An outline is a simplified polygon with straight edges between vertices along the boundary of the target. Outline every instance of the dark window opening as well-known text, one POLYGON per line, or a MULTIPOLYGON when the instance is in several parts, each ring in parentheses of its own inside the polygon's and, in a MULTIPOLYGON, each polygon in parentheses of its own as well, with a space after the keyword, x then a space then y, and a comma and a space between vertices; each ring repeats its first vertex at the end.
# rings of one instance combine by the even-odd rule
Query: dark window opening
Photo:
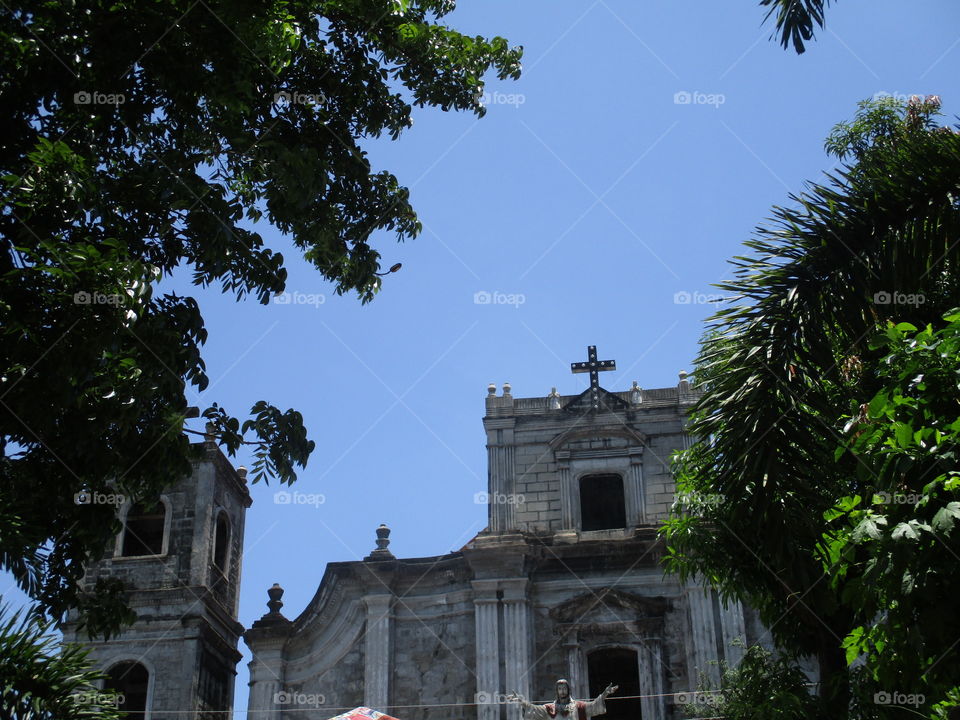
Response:
POLYGON ((140 503, 133 505, 128 512, 125 524, 122 551, 122 556, 133 556, 156 555, 162 554, 165 519, 165 508, 162 502, 158 502, 154 505, 150 506, 140 503))
POLYGON ((225 513, 220 512, 216 522, 213 563, 225 576, 227 571, 227 558, 229 539, 229 524, 225 513))
POLYGON ((149 677, 148 671, 142 664, 130 661, 115 664, 108 672, 105 688, 114 690, 119 694, 121 702, 117 706, 121 713, 121 717, 127 720, 141 720, 146 717, 146 712, 149 677))
POLYGON ((628 649, 615 648, 598 650, 588 654, 588 678, 590 699, 596 698, 610 683, 619 687, 616 693, 605 701, 606 709, 604 720, 641 720, 641 701, 638 697, 640 693, 638 656, 636 650, 628 649))
POLYGON ((230 707, 230 687, 229 672, 226 666, 212 653, 205 649, 202 653, 202 660, 199 679, 199 691, 198 720, 221 720, 227 713, 230 707))
POLYGON ((626 521, 623 482, 621 476, 613 474, 583 476, 579 481, 581 514, 581 526, 583 531, 626 528, 626 521))

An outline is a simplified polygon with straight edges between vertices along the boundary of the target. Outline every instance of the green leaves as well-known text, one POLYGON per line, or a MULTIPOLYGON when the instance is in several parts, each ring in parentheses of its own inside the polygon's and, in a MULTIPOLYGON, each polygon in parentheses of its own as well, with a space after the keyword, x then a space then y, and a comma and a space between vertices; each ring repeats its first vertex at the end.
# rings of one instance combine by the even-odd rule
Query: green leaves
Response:
MULTIPOLYGON (((126 616, 113 601, 99 608, 78 590, 83 561, 102 552, 117 530, 113 512, 72 502, 80 488, 106 493, 113 484, 131 498, 150 497, 190 472, 190 444, 184 433, 188 391, 204 391, 209 384, 201 349, 208 335, 199 306, 192 298, 154 292, 160 279, 185 270, 198 286, 217 285, 240 301, 250 295, 263 305, 286 287, 284 260, 253 227, 263 219, 288 237, 338 293, 355 293, 366 303, 382 288, 381 253, 386 233, 403 242, 421 230, 407 187, 362 150, 366 139, 387 133, 395 139, 410 126, 413 106, 431 105, 483 114, 477 92, 489 71, 502 78, 519 76, 521 51, 501 39, 466 35, 437 21, 455 7, 449 0, 282 0, 253 3, 213 0, 192 7, 175 0, 136 3, 82 1, 8 4, 0 29, 4 124, 0 226, 0 445, 0 562, 52 617, 79 603, 95 632, 111 632, 109 617, 120 623, 126 616)), ((299 413, 262 402, 240 419, 211 403, 214 436, 230 454, 252 442, 255 480, 293 482, 314 448, 299 413)))
POLYGON ((932 125, 933 101, 861 113, 855 125, 841 130, 833 147, 853 162, 825 185, 812 185, 788 207, 775 207, 773 221, 746 243, 753 255, 735 258, 733 278, 718 287, 742 300, 715 315, 702 341, 695 375, 704 392, 687 429, 698 441, 674 460, 678 493, 725 498, 690 513, 680 504, 664 529, 668 568, 682 576, 700 575, 715 581, 722 595, 736 597, 756 608, 778 644, 790 652, 818 656, 823 677, 838 679, 826 694, 835 700, 834 717, 848 712, 848 690, 908 686, 935 698, 945 698, 956 677, 937 661, 960 634, 960 622, 950 599, 960 596, 959 537, 953 529, 960 500, 960 321, 960 245, 960 208, 955 199, 960 180, 960 137, 932 125), (844 663, 863 655, 862 670, 847 673, 844 663))

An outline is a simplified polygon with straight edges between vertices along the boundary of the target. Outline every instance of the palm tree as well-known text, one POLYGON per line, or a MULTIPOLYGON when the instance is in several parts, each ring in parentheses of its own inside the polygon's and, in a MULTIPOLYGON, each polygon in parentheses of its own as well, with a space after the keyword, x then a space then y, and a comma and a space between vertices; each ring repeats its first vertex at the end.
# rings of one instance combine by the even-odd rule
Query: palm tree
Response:
POLYGON ((796 53, 801 54, 805 51, 805 42, 814 38, 814 24, 822 28, 824 24, 824 8, 830 4, 831 0, 760 0, 762 6, 770 8, 765 17, 765 22, 776 12, 776 28, 780 35, 781 45, 786 49, 792 40, 796 53))
POLYGON ((10 613, 8 607, 0 607, 0 717, 13 720, 115 720, 119 717, 117 695, 98 686, 105 676, 92 670, 87 660, 87 652, 75 644, 61 647, 49 623, 41 621, 36 613, 29 610, 10 613))
MULTIPOLYGON (((883 386, 878 369, 884 353, 869 341, 889 321, 937 325, 946 311, 960 304, 957 266, 960 259, 960 135, 932 123, 940 101, 933 97, 902 104, 892 99, 863 103, 854 123, 839 125, 827 143, 829 151, 852 162, 838 174, 792 198, 793 208, 775 207, 773 223, 745 244, 754 254, 733 259, 734 280, 718 285, 736 298, 714 317, 702 343, 695 376, 705 390, 688 429, 699 440, 676 459, 678 496, 722 498, 719 503, 679 505, 665 529, 669 567, 684 576, 701 573, 726 597, 738 597, 755 608, 779 645, 794 653, 816 656, 831 717, 846 717, 849 705, 848 658, 842 643, 864 620, 850 594, 860 581, 866 556, 834 557, 826 515, 834 511, 842 498, 885 490, 878 478, 863 473, 856 455, 838 453, 845 444, 843 429, 852 409, 862 406, 883 386)), ((898 659, 920 665, 918 658, 898 659)))

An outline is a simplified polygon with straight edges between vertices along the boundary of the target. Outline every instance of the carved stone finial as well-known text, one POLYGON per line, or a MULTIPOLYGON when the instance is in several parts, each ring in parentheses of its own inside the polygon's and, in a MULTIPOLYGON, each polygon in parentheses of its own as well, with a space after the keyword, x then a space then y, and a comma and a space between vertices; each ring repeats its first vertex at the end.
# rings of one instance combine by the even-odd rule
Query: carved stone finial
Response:
POLYGON ((552 387, 550 393, 548 397, 549 401, 549 409, 560 409, 561 405, 560 400, 560 396, 557 391, 556 387, 552 387))
POLYGON ((511 392, 512 388, 510 382, 505 382, 503 385, 503 397, 512 397, 511 392))
POLYGON ((246 480, 248 472, 247 468, 244 466, 240 466, 236 468, 238 476, 244 481, 246 480))
POLYGON ((690 385, 688 379, 688 373, 684 370, 679 371, 679 377, 678 390, 683 393, 687 393, 690 389, 690 385))
POLYGON ((385 560, 394 559, 394 555, 388 549, 390 542, 389 536, 392 530, 385 524, 381 524, 376 530, 376 549, 372 551, 370 555, 365 558, 365 560, 385 560))
POLYGON ((284 593, 284 589, 276 582, 267 591, 269 599, 267 606, 269 611, 252 624, 251 632, 276 632, 278 629, 283 632, 288 632, 292 624, 290 620, 286 618, 282 615, 281 610, 284 604, 281 599, 284 593))
POLYGON ((488 396, 495 396, 496 392, 496 384, 494 383, 489 383, 487 390, 488 394, 488 396))
POLYGON ((267 606, 271 615, 278 615, 284 604, 281 599, 285 591, 278 583, 274 583, 272 587, 267 590, 269 599, 267 606))
POLYGON ((637 405, 641 404, 643 401, 643 390, 639 386, 637 381, 633 381, 631 389, 631 400, 632 404, 637 405))

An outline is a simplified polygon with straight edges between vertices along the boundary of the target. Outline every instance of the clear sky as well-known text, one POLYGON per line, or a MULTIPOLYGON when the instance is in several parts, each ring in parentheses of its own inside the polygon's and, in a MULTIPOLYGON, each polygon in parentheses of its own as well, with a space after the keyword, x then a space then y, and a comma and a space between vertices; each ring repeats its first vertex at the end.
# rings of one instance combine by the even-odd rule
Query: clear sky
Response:
MULTIPOLYGON (((481 421, 487 384, 510 382, 516 397, 574 394, 586 388, 587 376, 570 374, 570 362, 586 359, 586 346, 597 345, 601 359, 616 359, 618 370, 600 376, 609 390, 673 386, 681 369, 690 370, 716 283, 730 276, 727 261, 771 210, 834 165, 822 143, 834 123, 852 117, 858 101, 878 94, 941 94, 951 123, 960 107, 960 4, 953 0, 840 0, 827 14, 828 25, 802 56, 779 48, 756 0, 709 2, 705 0, 463 0, 447 22, 467 34, 500 35, 525 48, 523 77, 518 82, 491 82, 487 117, 418 109, 413 127, 399 140, 369 143, 373 167, 392 170, 408 188, 425 230, 417 240, 401 245, 385 233, 378 243, 385 265, 404 263, 371 305, 337 295, 274 231, 258 228, 288 258, 290 304, 237 303, 217 291, 197 293, 210 334, 205 353, 212 384, 193 404, 219 402, 240 416, 259 398, 301 411, 317 449, 294 489, 325 496, 318 506, 274 504, 275 486, 254 485, 247 519, 240 620, 247 627, 266 611, 266 588, 276 581, 286 587, 284 614, 294 619, 313 596, 327 562, 360 559, 374 547, 374 527, 387 522, 396 556, 437 555, 459 548, 486 524, 485 508, 473 496, 486 488, 486 455, 481 421), (490 293, 491 303, 477 303, 477 293, 490 293)), ((247 703, 246 647, 237 684, 237 718, 247 703)))

